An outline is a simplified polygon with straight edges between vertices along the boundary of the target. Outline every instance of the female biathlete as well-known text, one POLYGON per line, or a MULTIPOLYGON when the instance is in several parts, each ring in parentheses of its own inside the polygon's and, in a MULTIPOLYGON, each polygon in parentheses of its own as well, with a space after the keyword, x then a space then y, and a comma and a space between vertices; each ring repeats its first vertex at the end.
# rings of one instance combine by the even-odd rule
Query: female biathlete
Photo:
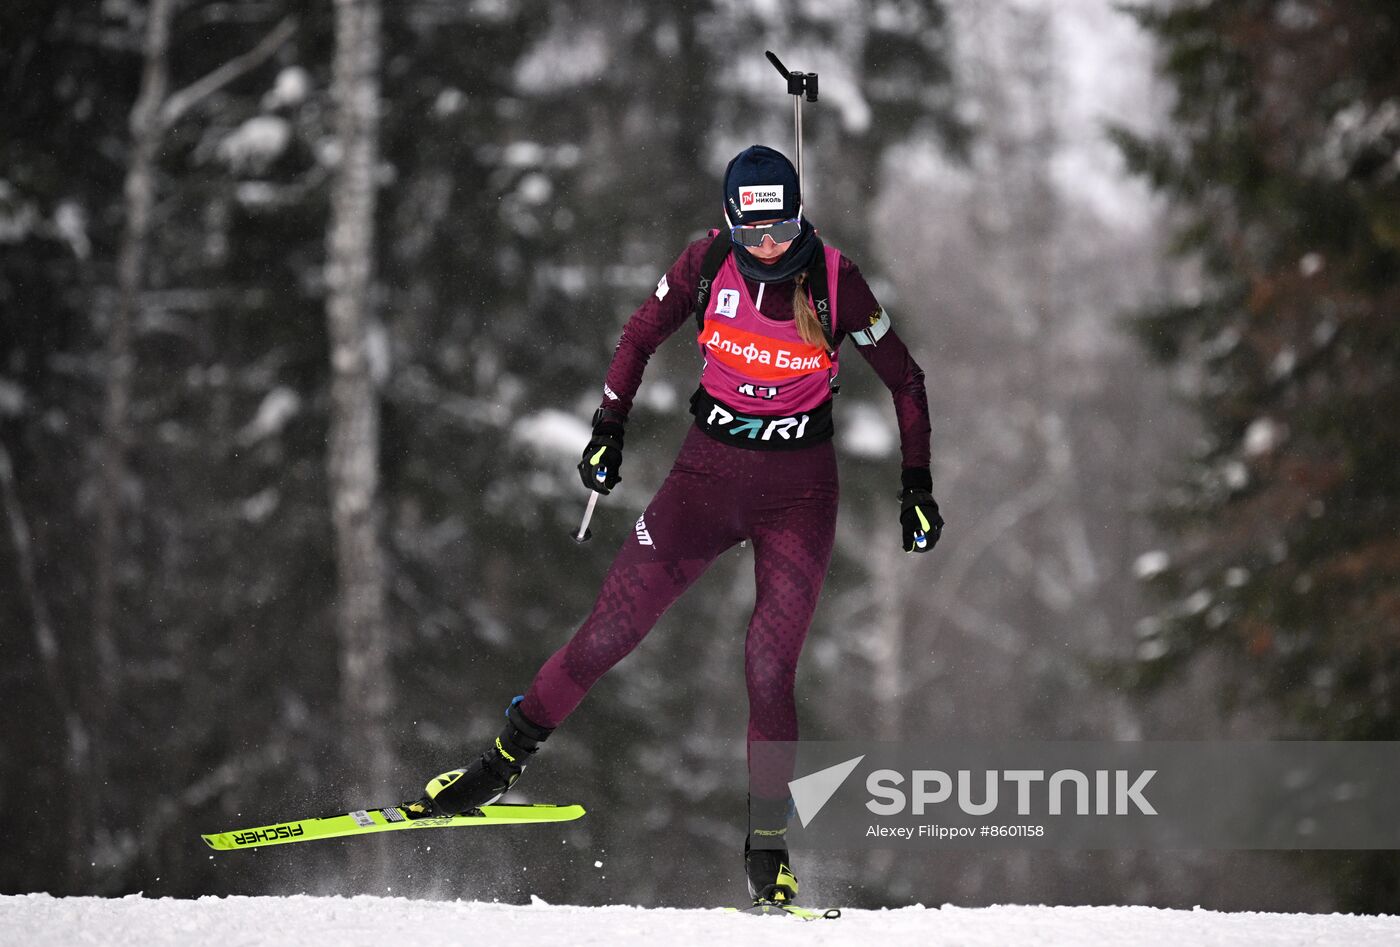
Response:
POLYGON ((833 443, 832 398, 838 388, 839 345, 848 335, 892 393, 902 444, 901 520, 905 552, 929 552, 938 541, 944 524, 930 491, 929 422, 924 377, 855 265, 821 240, 802 214, 798 177, 787 157, 768 147, 752 146, 735 157, 725 171, 724 200, 728 227, 690 244, 623 328, 579 470, 584 486, 606 495, 619 482, 625 423, 649 357, 665 339, 692 320, 705 363, 690 407, 695 418, 672 469, 617 555, 589 616, 570 640, 544 663, 526 693, 510 702, 501 735, 469 764, 430 781, 424 803, 434 814, 463 813, 495 800, 511 786, 547 736, 572 712, 596 681, 637 646, 663 613, 718 555, 743 540, 753 541, 757 599, 744 643, 750 755, 749 834, 745 844, 746 874, 754 900, 791 902, 798 891, 784 839, 790 807, 786 773, 754 767, 754 743, 798 739, 794 693, 796 667, 833 548, 839 484, 833 443))

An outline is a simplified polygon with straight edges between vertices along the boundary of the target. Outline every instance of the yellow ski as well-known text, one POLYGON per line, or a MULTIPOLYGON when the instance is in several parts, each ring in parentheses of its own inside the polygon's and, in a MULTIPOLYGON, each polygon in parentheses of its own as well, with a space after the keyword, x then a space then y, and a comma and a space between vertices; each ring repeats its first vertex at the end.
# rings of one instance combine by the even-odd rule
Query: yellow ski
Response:
POLYGON ((409 829, 449 828, 572 821, 584 815, 586 810, 580 805, 518 804, 496 804, 481 807, 480 815, 436 816, 421 816, 404 806, 395 806, 351 812, 333 816, 280 823, 201 836, 211 849, 229 851, 313 840, 409 829))

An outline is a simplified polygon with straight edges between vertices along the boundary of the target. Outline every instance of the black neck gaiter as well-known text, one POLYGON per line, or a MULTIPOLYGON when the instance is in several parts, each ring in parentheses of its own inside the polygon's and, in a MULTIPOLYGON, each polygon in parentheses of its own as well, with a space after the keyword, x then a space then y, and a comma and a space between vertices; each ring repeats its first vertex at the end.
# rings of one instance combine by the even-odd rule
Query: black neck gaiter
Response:
POLYGON ((792 279, 798 274, 807 270, 813 262, 821 247, 821 243, 809 221, 804 217, 802 223, 802 231, 782 257, 769 264, 763 263, 749 253, 747 249, 737 243, 732 244, 732 250, 738 269, 743 276, 764 283, 780 282, 792 279))

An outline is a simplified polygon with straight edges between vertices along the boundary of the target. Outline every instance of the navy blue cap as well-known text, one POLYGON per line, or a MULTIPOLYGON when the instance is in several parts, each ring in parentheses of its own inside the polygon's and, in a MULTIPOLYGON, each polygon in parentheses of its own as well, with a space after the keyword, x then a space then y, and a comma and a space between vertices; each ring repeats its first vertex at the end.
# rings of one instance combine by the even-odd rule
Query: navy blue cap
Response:
POLYGON ((730 225, 749 224, 764 220, 797 218, 801 205, 800 187, 796 171, 791 162, 780 152, 762 145, 753 145, 736 155, 727 166, 724 178, 725 209, 730 225))

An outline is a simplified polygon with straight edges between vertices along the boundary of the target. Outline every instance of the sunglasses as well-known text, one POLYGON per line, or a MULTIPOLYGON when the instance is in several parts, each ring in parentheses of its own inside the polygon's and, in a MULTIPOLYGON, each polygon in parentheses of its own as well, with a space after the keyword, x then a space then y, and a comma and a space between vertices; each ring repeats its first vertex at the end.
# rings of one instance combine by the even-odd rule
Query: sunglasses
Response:
POLYGON ((761 225, 738 225, 731 227, 731 237, 732 241, 745 247, 760 247, 765 236, 770 237, 777 245, 794 240, 802 232, 801 216, 794 218, 761 225))

